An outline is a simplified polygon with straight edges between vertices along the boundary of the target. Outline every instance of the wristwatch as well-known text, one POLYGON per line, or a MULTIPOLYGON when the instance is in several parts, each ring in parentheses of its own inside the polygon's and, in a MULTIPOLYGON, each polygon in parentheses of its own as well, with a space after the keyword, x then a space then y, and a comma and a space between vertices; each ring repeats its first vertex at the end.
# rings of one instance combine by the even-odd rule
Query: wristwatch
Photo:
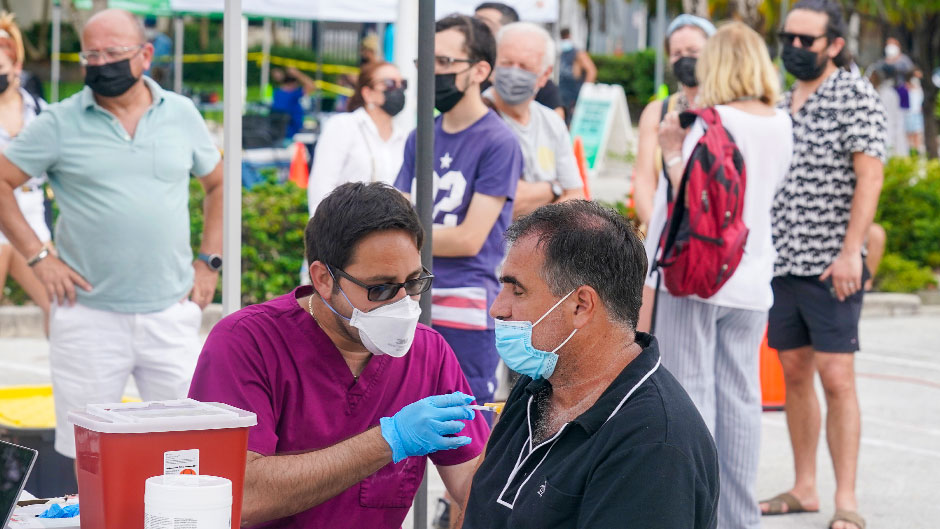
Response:
POLYGON ((34 256, 27 261, 27 265, 31 267, 50 255, 50 251, 49 247, 44 245, 40 251, 34 256))
POLYGON ((553 195, 553 202, 557 201, 561 196, 563 194, 563 190, 561 186, 560 186, 558 182, 552 182, 551 187, 553 195))
POLYGON ((197 257, 200 260, 205 262, 210 270, 215 271, 219 271, 222 267, 223 262, 221 256, 217 254, 211 254, 199 253, 197 257))

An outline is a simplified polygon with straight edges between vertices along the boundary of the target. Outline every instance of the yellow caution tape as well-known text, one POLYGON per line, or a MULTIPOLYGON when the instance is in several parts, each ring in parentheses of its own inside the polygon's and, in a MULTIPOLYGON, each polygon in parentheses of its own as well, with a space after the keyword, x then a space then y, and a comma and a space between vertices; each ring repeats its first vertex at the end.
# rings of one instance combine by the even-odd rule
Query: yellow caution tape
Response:
MULTIPOLYGON (((291 67, 314 72, 322 68, 322 72, 328 74, 346 74, 357 75, 361 69, 353 66, 332 64, 319 64, 315 62, 270 55, 270 63, 278 66, 291 67)), ((224 53, 206 53, 204 54, 186 54, 182 56, 183 63, 203 63, 224 62, 224 53)), ((61 62, 80 62, 79 53, 64 53, 58 54, 52 53, 53 60, 58 55, 61 62)), ((247 59, 260 65, 263 61, 263 52, 251 52, 247 54, 247 59)))

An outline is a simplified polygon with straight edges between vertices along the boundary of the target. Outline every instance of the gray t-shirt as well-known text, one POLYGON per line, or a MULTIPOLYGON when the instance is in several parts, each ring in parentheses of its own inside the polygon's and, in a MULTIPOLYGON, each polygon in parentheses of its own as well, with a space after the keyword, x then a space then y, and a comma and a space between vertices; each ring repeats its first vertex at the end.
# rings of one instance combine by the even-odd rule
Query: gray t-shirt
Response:
MULTIPOLYGON (((525 126, 510 117, 501 113, 500 115, 518 139, 523 154, 524 162, 523 180, 529 182, 556 182, 564 190, 582 188, 583 184, 576 164, 572 144, 564 120, 551 109, 533 100, 530 104, 530 120, 525 126)), ((492 98, 492 88, 483 95, 492 98)))

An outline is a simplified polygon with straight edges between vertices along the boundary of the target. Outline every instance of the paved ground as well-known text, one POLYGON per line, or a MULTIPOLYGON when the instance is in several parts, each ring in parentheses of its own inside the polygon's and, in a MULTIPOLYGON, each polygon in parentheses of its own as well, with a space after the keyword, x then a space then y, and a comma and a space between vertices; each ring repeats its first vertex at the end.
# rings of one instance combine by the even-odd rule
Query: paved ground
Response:
MULTIPOLYGON (((862 322, 862 351, 856 358, 863 418, 863 434, 858 488, 861 511, 873 528, 931 529, 940 527, 940 503, 935 496, 940 489, 940 310, 936 307, 924 307, 918 316, 866 318, 862 322)), ((792 461, 783 413, 765 413, 758 494, 763 498, 789 488, 792 478, 792 461)), ((48 383, 48 348, 45 341, 25 338, 0 338, 0 386, 48 383)), ((767 518, 764 523, 766 529, 824 528, 833 510, 834 480, 825 443, 821 442, 819 450, 819 482, 822 504, 821 513, 767 518)), ((435 472, 430 471, 429 512, 444 489, 435 472)), ((134 386, 129 384, 128 394, 136 394, 134 386)), ((404 527, 411 529, 410 516, 404 527)))

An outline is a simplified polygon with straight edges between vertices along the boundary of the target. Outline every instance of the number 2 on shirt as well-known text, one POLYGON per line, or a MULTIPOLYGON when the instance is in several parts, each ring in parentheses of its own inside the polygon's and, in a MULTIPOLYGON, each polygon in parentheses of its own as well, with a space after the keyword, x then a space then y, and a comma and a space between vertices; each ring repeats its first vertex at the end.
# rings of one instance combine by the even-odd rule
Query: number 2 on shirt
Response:
POLYGON ((445 213, 440 223, 436 222, 434 223, 448 227, 455 227, 458 223, 458 215, 453 212, 463 204, 465 195, 467 188, 467 183, 461 171, 449 171, 442 176, 440 176, 434 171, 433 185, 434 189, 434 195, 436 198, 440 191, 448 191, 447 195, 442 197, 435 203, 432 214, 432 218, 437 219, 439 213, 445 213))

